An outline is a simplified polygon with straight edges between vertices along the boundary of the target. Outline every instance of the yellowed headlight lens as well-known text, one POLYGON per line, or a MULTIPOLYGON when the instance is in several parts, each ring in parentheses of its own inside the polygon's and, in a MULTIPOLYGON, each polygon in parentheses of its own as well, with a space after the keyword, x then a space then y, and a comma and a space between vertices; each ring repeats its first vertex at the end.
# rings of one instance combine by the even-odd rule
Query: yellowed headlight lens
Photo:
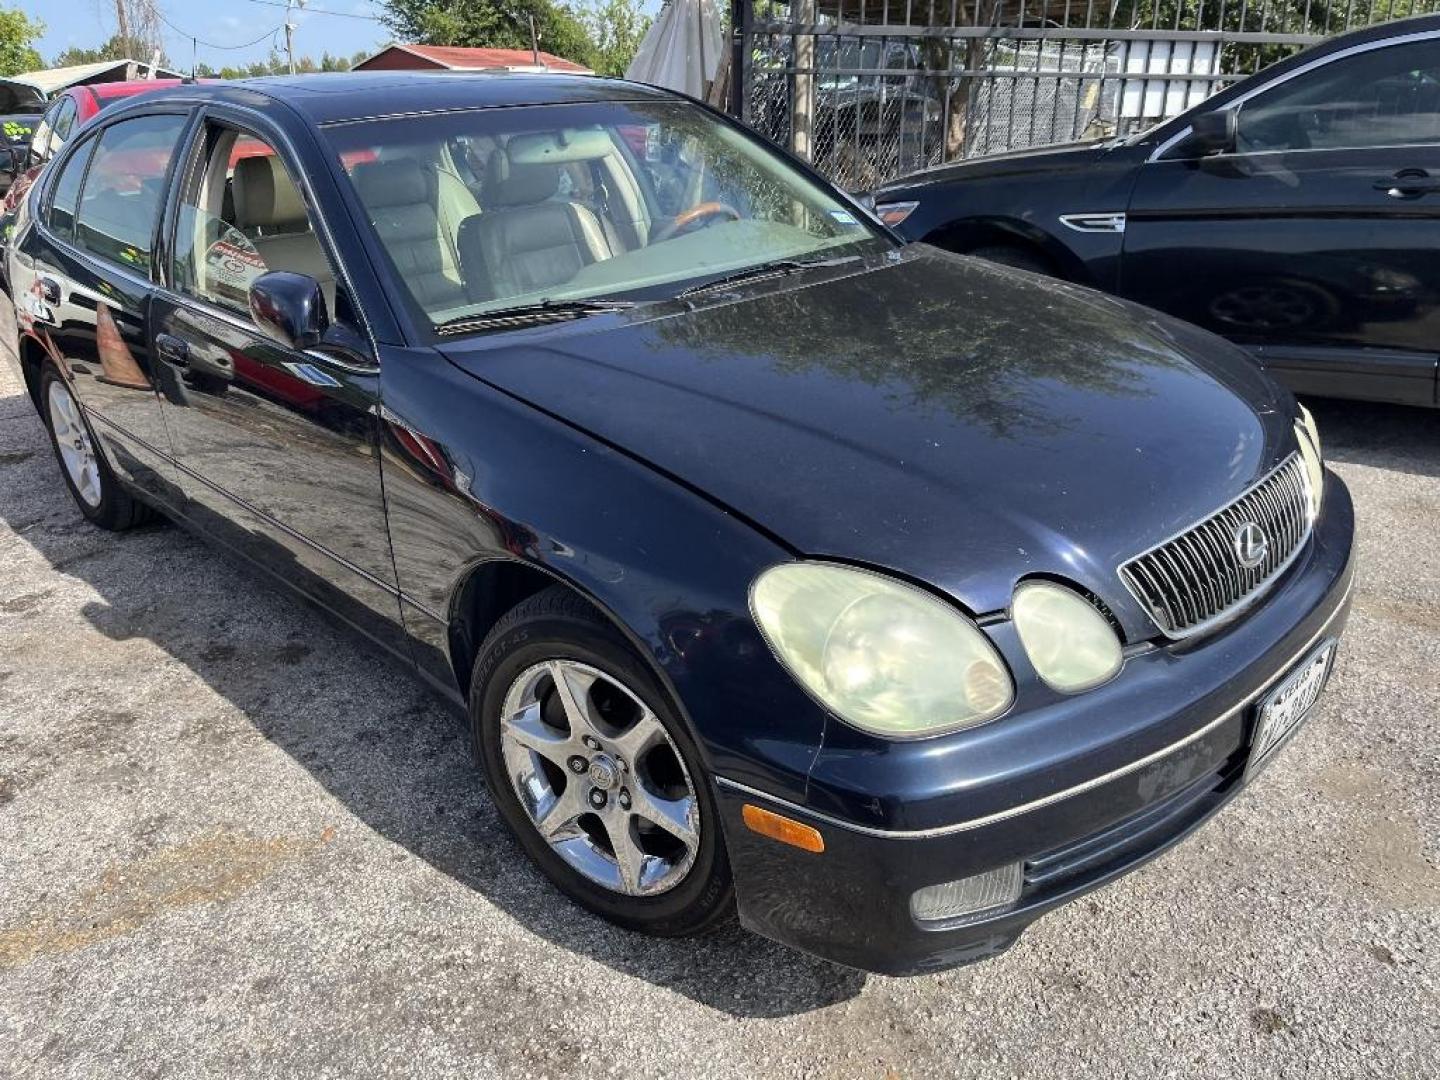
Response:
POLYGON ((1123 652, 1119 638, 1105 617, 1087 600, 1072 590, 1051 582, 1034 581, 1023 583, 1017 588, 1013 603, 1014 621, 1025 650, 1040 677, 1054 689, 1069 693, 1090 689, 1110 680, 1119 672, 1123 662, 1123 652))
POLYGON ((801 562, 774 567, 758 577, 751 590, 752 613, 775 654, 809 692, 844 721, 872 733, 899 738, 931 735, 973 726, 999 716, 1009 708, 1014 696, 1013 680, 989 638, 959 612, 921 590, 875 573, 831 564, 801 562))
POLYGON ((1305 469, 1311 517, 1318 517, 1323 499, 1325 479, 1320 437, 1317 424, 1309 410, 1300 405, 1301 416, 1295 425, 1296 436, 1305 469))

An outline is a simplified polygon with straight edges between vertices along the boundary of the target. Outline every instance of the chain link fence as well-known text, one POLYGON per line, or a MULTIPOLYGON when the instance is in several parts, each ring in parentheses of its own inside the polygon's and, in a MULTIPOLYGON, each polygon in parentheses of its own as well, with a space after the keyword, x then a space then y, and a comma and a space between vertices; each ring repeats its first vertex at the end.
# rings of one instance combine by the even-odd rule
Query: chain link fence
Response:
POLYGON ((762 134, 800 154, 842 186, 857 192, 899 175, 950 160, 1084 138, 1130 134, 1188 109, 1218 89, 1328 35, 1368 24, 1440 11, 1438 0, 1116 0, 798 0, 735 0, 734 19, 739 47, 738 105, 743 119, 762 134))

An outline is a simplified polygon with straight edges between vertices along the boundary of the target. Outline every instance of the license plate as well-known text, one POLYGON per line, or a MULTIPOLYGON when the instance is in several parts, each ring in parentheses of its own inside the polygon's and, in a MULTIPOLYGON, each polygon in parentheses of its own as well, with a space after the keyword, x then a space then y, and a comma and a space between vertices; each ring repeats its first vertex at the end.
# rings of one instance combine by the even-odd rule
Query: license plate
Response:
POLYGON ((1315 704, 1324 686, 1335 652, 1335 642, 1329 641, 1320 646, 1289 674, 1262 700, 1258 708, 1250 759, 1251 766, 1260 762, 1287 737, 1315 704))

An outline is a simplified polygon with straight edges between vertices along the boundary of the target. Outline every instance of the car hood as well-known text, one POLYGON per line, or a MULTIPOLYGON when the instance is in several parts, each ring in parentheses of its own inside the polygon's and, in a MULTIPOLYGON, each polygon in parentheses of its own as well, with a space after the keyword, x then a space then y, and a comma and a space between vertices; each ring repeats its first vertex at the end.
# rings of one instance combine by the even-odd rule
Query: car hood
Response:
POLYGON ((1232 500, 1294 447, 1288 398, 1239 351, 1213 336, 1101 294, 916 244, 865 269, 748 286, 744 297, 705 294, 704 306, 665 305, 527 334, 528 342, 477 338, 445 343, 449 359, 474 375, 630 453, 748 519, 799 553, 885 568, 944 589, 976 614, 1005 608, 1018 578, 1039 573, 1069 577, 1105 599, 1130 629, 1149 625, 1117 579, 1117 565, 1232 500))
POLYGON ((1035 171, 1077 170, 1089 168, 1120 146, 1114 139, 1107 139, 1026 149, 988 155, 945 164, 910 174, 878 187, 872 194, 879 202, 892 192, 957 181, 1004 175, 1017 175, 1035 171))

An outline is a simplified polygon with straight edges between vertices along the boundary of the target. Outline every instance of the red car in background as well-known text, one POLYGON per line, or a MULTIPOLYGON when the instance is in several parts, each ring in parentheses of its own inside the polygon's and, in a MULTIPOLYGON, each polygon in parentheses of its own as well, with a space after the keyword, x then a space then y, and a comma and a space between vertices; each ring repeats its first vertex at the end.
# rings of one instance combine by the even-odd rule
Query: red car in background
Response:
POLYGON ((47 161, 60 150, 75 132, 107 107, 119 101, 142 93, 185 85, 181 79, 147 79, 72 86, 58 93, 51 101, 34 127, 26 160, 14 162, 15 175, 0 209, 0 245, 8 241, 10 226, 16 209, 47 161))

